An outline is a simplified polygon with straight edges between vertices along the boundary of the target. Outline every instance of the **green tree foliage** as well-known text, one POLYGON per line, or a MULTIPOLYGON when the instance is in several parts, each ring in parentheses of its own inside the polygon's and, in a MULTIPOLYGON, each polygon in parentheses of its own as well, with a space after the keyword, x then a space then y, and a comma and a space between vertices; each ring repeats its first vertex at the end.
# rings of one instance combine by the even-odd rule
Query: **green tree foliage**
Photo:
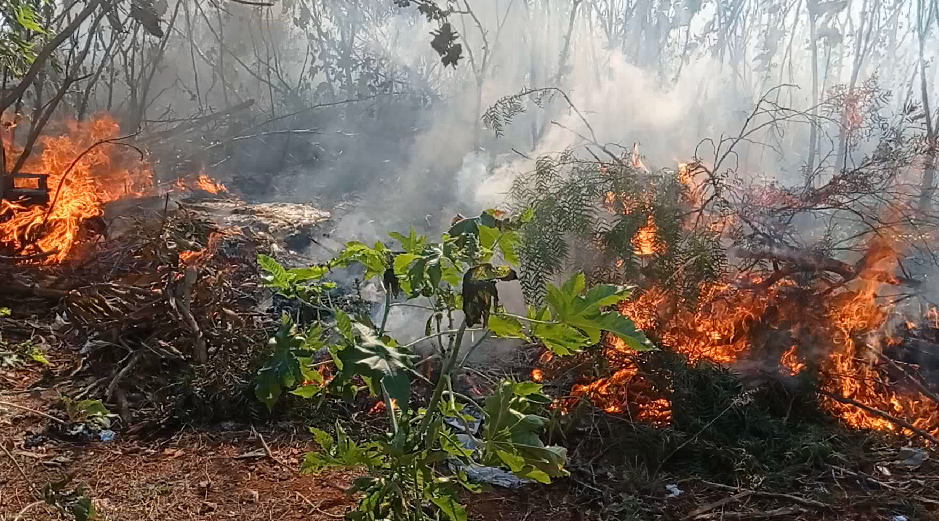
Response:
POLYGON ((693 300, 704 283, 716 281, 725 269, 726 258, 715 234, 702 227, 685 227, 684 223, 693 209, 688 202, 689 194, 675 171, 650 172, 632 165, 628 156, 612 161, 578 159, 570 151, 559 156, 539 158, 532 173, 518 177, 510 193, 518 208, 532 208, 532 219, 519 228, 520 279, 527 301, 538 304, 545 302, 546 281, 564 271, 572 251, 579 252, 578 264, 589 266, 589 277, 593 282, 633 283, 651 280, 685 299, 693 300), (654 252, 648 255, 637 255, 636 237, 651 220, 655 225, 654 252))
POLYGON ((611 285, 587 286, 585 274, 576 273, 560 287, 546 286, 547 305, 530 308, 524 316, 509 314, 499 303, 499 282, 515 280, 521 231, 534 219, 534 213, 526 210, 511 217, 494 209, 472 218, 458 218, 437 243, 413 232, 389 234, 398 245, 350 243, 326 265, 309 269, 287 270, 268 257, 258 257, 268 285, 275 291, 329 310, 328 317, 302 335, 287 316, 270 342, 271 354, 257 376, 257 397, 272 408, 285 388, 300 396, 350 396, 363 390, 383 398, 391 427, 385 439, 362 444, 354 442, 338 423, 333 434, 313 429, 320 450, 307 454, 301 470, 314 474, 330 467, 365 467, 366 475, 356 480, 349 493, 361 493, 357 509, 348 516, 352 519, 435 519, 466 520, 466 512, 457 500, 458 489, 477 490, 462 471, 443 472, 442 461, 503 467, 523 478, 545 483, 565 474, 566 451, 560 447, 544 445, 540 436, 547 421, 545 412, 551 401, 536 383, 503 380, 482 405, 453 391, 451 379, 487 336, 522 338, 541 343, 562 356, 599 342, 603 334, 615 335, 637 350, 652 347, 631 321, 614 310, 617 303, 629 297, 630 289, 611 285), (363 267, 366 279, 380 280, 386 292, 385 314, 378 326, 367 316, 350 316, 331 305, 321 289, 331 268, 355 264, 363 267), (430 303, 425 337, 403 346, 385 333, 388 311, 396 305, 412 305, 417 300, 430 303), (426 379, 415 370, 411 348, 420 342, 430 342, 444 366, 428 403, 415 403, 411 385, 414 378, 426 379), (326 383, 306 351, 328 347, 333 378, 326 383), (482 416, 484 428, 477 436, 465 431, 461 441, 452 425, 474 421, 482 416), (469 330, 482 333, 471 346, 466 341, 469 330), (406 302, 392 301, 400 293, 406 302), (466 411, 475 408, 476 418, 466 411))
POLYGON ((0 66, 16 75, 22 75, 33 61, 36 55, 36 51, 45 41, 49 34, 48 30, 44 27, 42 12, 51 12, 51 3, 42 1, 4 0, 0 4, 0 12, 3 18, 3 22, 0 26, 0 66))

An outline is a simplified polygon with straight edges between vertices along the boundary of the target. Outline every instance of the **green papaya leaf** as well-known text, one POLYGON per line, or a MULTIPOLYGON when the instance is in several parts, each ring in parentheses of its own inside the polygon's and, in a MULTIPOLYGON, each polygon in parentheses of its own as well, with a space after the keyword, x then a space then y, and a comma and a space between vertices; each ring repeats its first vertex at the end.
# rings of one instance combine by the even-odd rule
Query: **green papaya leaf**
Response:
POLYGON ((488 324, 488 328, 493 335, 497 337, 518 338, 525 338, 524 328, 517 318, 499 314, 490 316, 488 324))
POLYGON ((355 340, 353 344, 340 351, 339 355, 343 362, 344 366, 351 364, 362 376, 373 379, 373 387, 379 383, 384 386, 390 398, 394 399, 402 411, 407 411, 410 394, 410 381, 408 375, 410 364, 407 354, 383 342, 372 330, 361 324, 355 323, 355 340))
POLYGON ((395 274, 401 276, 405 275, 408 272, 411 265, 414 261, 420 257, 420 255, 409 253, 403 253, 405 254, 400 254, 395 257, 393 265, 395 274))
POLYGON ((290 395, 291 394, 304 398, 308 399, 316 396, 322 392, 323 388, 318 385, 313 385, 304 385, 296 388, 290 391, 290 395))
POLYGON ((340 334, 347 340, 353 340, 353 333, 352 322, 350 318, 346 313, 339 309, 334 309, 334 314, 336 321, 336 327, 340 334))
MULTIPOLYGON (((549 284, 546 299, 552 311, 553 318, 569 327, 575 328, 589 339, 590 345, 599 342, 602 332, 607 331, 621 339, 631 348, 639 350, 654 349, 643 333, 636 329, 634 323, 616 310, 603 311, 603 308, 614 305, 621 301, 629 298, 631 292, 629 288, 609 285, 598 285, 591 288, 584 295, 585 278, 583 273, 577 272, 559 288, 549 284)), ((552 338, 544 341, 547 346, 549 342, 559 351, 577 351, 575 337, 570 330, 560 330, 556 328, 537 328, 533 327, 533 334, 540 337, 539 332, 552 338)))
POLYGON ((285 316, 280 327, 274 336, 268 341, 273 353, 265 365, 259 370, 255 380, 255 396, 271 410, 276 403, 282 392, 282 387, 293 388, 301 376, 299 361, 295 351, 301 347, 306 341, 306 337, 296 334, 296 325, 285 316))
POLYGON ((585 347, 591 345, 590 338, 577 329, 566 324, 550 324, 532 323, 530 327, 532 335, 541 341, 546 347, 559 356, 563 356, 579 352, 585 347))

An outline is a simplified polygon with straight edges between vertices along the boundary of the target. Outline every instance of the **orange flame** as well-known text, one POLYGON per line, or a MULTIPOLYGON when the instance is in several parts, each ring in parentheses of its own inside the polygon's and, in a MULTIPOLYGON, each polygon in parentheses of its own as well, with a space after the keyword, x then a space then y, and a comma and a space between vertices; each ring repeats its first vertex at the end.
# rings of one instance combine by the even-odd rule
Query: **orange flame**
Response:
POLYGON ((199 177, 196 183, 196 187, 209 193, 216 194, 223 192, 227 192, 227 188, 221 183, 212 180, 206 175, 203 172, 199 177))
POLYGON ((657 229, 652 216, 649 216, 647 223, 638 230, 632 241, 636 255, 643 256, 647 256, 656 253, 656 237, 657 229))
MULTIPOLYGON (((21 201, 0 201, 0 244, 25 255, 47 253, 41 262, 56 263, 66 259, 78 242, 83 221, 103 216, 103 204, 130 195, 141 195, 153 186, 152 173, 148 164, 130 158, 113 144, 102 144, 91 148, 94 144, 119 136, 119 126, 110 116, 102 115, 92 121, 67 123, 67 133, 57 137, 40 137, 41 156, 31 156, 24 165, 23 172, 48 174, 48 185, 54 205, 50 210, 48 205, 28 206, 21 201), (70 170, 68 166, 86 151, 70 170)), ((4 144, 9 164, 13 164, 22 151, 5 140, 4 144)))
POLYGON ((800 373, 805 367, 805 363, 801 362, 795 353, 796 349, 796 345, 794 345, 783 354, 780 359, 780 365, 786 369, 787 369, 790 375, 794 376, 800 373))

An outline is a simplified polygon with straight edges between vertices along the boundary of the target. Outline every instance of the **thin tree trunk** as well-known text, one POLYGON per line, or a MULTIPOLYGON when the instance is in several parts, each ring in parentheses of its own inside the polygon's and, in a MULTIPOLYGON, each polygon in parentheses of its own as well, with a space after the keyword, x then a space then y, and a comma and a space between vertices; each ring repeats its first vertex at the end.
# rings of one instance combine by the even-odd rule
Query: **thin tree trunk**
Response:
POLYGON ((816 28, 816 16, 817 0, 809 0, 808 4, 810 35, 812 78, 811 116, 808 158, 806 164, 805 170, 806 180, 806 187, 810 186, 813 182, 816 157, 817 153, 818 133, 817 123, 819 95, 818 60, 818 52, 816 28))

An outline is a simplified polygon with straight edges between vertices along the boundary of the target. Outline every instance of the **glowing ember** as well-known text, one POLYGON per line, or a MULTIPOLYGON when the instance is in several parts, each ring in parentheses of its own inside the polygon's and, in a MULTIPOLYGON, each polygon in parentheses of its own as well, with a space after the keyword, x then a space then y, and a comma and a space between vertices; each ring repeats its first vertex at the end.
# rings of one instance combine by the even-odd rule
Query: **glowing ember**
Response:
POLYGON ((196 183, 196 187, 202 190, 213 194, 217 194, 223 192, 227 192, 227 188, 222 184, 214 181, 203 173, 199 177, 196 183))
MULTIPOLYGON (((101 144, 91 149, 68 171, 69 165, 94 144, 119 135, 119 126, 110 116, 101 116, 90 122, 68 122, 66 134, 58 137, 43 137, 39 140, 42 150, 41 155, 30 157, 23 166, 23 172, 47 174, 50 196, 55 203, 51 210, 45 205, 28 206, 18 201, 0 201, 0 244, 22 255, 45 255, 39 262, 56 263, 66 259, 77 243, 83 222, 103 215, 103 204, 130 195, 141 195, 152 186, 152 174, 148 165, 137 160, 112 144, 101 144)), ((21 151, 4 141, 8 164, 14 164, 21 151)))
MULTIPOLYGON (((376 414, 384 412, 386 409, 386 405, 384 401, 378 401, 374 406, 369 409, 368 414, 376 414)), ((397 407, 395 399, 391 399, 391 405, 392 409, 396 409, 397 407)))
POLYGON ((536 368, 532 370, 531 375, 531 379, 536 382, 540 382, 543 381, 544 377, 544 372, 540 369, 536 368))
POLYGON ((179 253, 179 259, 182 264, 191 265, 197 264, 205 256, 206 250, 202 249, 197 251, 184 251, 179 253))

